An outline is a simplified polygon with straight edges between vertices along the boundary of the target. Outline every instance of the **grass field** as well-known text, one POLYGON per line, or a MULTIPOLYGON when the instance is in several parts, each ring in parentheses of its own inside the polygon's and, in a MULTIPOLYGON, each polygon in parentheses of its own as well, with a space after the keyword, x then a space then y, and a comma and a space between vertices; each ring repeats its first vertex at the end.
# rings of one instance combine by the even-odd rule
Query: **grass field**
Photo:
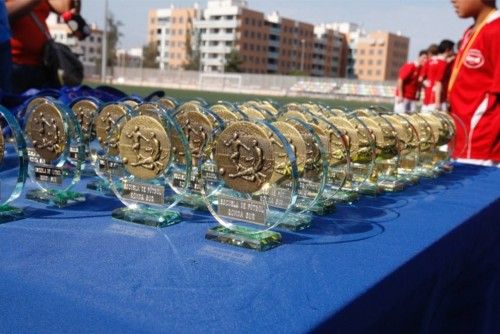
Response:
MULTIPOLYGON (((241 102, 253 99, 269 99, 282 104, 293 102, 308 102, 310 101, 317 102, 335 107, 345 107, 349 109, 364 107, 367 107, 376 104, 387 108, 392 106, 386 103, 376 103, 364 101, 359 101, 337 100, 320 98, 298 97, 284 97, 227 93, 222 93, 202 91, 186 90, 170 89, 121 85, 112 85, 115 87, 129 94, 137 94, 141 96, 146 96, 155 91, 160 90, 164 90, 167 96, 171 96, 181 101, 189 100, 197 97, 201 97, 210 103, 214 103, 218 101, 241 102)), ((89 84, 92 86, 96 86, 99 84, 89 84)))

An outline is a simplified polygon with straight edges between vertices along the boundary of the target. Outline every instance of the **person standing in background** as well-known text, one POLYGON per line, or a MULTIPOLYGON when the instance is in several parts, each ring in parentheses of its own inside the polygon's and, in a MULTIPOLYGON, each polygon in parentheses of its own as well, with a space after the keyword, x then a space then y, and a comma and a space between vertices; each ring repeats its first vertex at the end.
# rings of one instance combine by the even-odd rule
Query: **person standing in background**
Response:
POLYGON ((403 65, 400 69, 397 83, 396 98, 394 112, 399 113, 412 113, 416 111, 416 106, 418 98, 418 92, 420 88, 420 83, 419 81, 422 67, 427 59, 427 51, 425 50, 420 51, 418 59, 412 62, 409 62, 403 65))
POLYGON ((0 91, 5 92, 10 92, 11 68, 12 64, 11 60, 10 37, 10 32, 7 12, 4 0, 0 0, 0 91))
POLYGON ((432 108, 432 83, 429 77, 430 70, 431 66, 435 63, 438 53, 439 53, 437 44, 431 44, 427 51, 428 55, 427 60, 423 67, 421 76, 420 80, 422 83, 423 89, 423 99, 422 112, 429 112, 432 108))
POLYGON ((447 94, 449 80, 455 55, 454 50, 455 43, 449 40, 442 40, 438 47, 438 55, 435 62, 429 67, 429 76, 432 83, 431 100, 431 111, 448 111, 447 94))
MULTIPOLYGON (((455 149, 452 157, 471 163, 500 166, 500 24, 500 12, 496 9, 496 0, 451 0, 457 14, 461 18, 474 18, 474 24, 466 30, 452 70, 449 85, 449 99, 452 114, 465 124, 465 132, 457 130, 455 149)), ((459 123, 456 128, 460 128, 459 123)))
POLYGON ((12 35, 11 42, 13 67, 12 68, 12 91, 15 93, 21 93, 30 88, 46 88, 51 87, 58 88, 59 84, 43 65, 43 53, 45 44, 48 39, 44 32, 41 31, 32 17, 31 14, 35 15, 48 31, 48 28, 45 22, 50 12, 56 12, 58 15, 69 11, 74 8, 77 3, 79 8, 79 1, 67 0, 6 0, 6 5, 11 25, 12 35))

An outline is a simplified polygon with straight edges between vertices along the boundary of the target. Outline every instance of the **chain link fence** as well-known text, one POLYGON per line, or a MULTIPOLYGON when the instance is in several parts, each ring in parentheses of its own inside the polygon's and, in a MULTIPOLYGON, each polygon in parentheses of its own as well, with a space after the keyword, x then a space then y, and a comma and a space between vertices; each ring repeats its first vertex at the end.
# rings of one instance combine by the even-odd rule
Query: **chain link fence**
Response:
MULTIPOLYGON (((206 73, 194 71, 153 69, 147 68, 116 67, 108 69, 107 84, 123 84, 127 85, 179 89, 239 93, 278 96, 301 96, 353 100, 366 100, 378 102, 393 102, 396 82, 368 82, 350 79, 290 76, 265 74, 231 73, 224 74, 216 73, 206 73)), ((85 72, 87 80, 94 81, 100 81, 100 69, 93 67, 87 67, 85 72)))

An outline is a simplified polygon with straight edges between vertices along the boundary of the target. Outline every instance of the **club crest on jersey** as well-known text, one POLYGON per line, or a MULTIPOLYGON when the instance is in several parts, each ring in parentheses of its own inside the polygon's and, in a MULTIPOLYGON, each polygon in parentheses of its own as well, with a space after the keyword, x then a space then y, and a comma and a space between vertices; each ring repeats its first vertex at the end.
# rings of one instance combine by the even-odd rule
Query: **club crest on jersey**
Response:
POLYGON ((470 49, 466 55, 464 59, 464 65, 469 68, 472 69, 476 69, 481 68, 485 61, 485 59, 483 55, 480 50, 474 49, 470 49))

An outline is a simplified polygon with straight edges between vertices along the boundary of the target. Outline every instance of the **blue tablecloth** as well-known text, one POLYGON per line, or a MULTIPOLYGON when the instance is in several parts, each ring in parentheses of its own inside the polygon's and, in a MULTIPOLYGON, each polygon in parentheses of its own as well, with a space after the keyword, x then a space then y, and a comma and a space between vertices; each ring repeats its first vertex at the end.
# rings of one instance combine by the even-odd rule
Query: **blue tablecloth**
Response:
MULTIPOLYGON (((284 332, 289 333, 328 329, 339 333, 352 332, 481 332, 499 333, 500 298, 500 169, 458 165, 453 173, 434 180, 425 180, 401 193, 389 194, 374 198, 364 197, 353 205, 339 206, 335 214, 317 219, 311 229, 298 233, 284 233, 284 245, 267 252, 261 253, 204 240, 205 231, 215 223, 206 213, 186 211, 183 223, 161 229, 115 221, 110 216, 110 211, 122 205, 116 200, 91 193, 86 203, 63 209, 50 208, 21 199, 16 205, 25 207, 30 218, 0 225, 0 332, 61 332, 284 332)), ((13 170, 1 174, 2 187, 13 179, 13 170)))

